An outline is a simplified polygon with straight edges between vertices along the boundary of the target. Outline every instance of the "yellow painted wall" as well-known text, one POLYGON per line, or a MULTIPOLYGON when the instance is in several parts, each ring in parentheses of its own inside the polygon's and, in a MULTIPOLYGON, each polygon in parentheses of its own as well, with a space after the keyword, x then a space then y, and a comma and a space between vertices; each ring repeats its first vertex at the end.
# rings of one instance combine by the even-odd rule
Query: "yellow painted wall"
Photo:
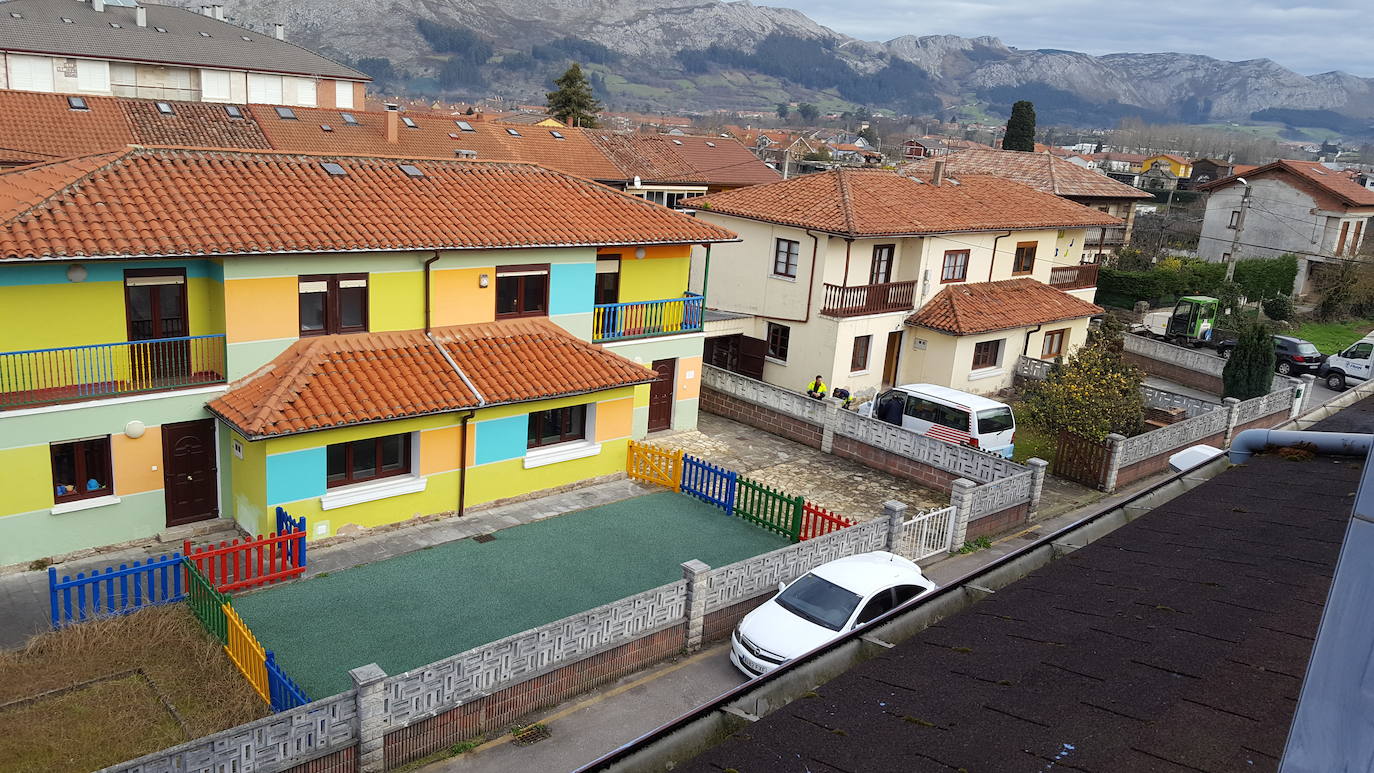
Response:
MULTIPOLYGON (((236 432, 221 424, 221 431, 229 433, 231 441, 237 440, 244 453, 241 460, 231 452, 228 459, 220 460, 221 465, 228 464, 232 483, 232 493, 229 499, 234 510, 227 515, 234 518, 243 528, 254 534, 267 534, 275 529, 275 510, 266 506, 266 489, 265 468, 266 446, 263 442, 251 443, 236 432)), ((293 517, 299 513, 292 512, 293 517)))
POLYGON ((624 470, 628 438, 604 442, 598 456, 557 463, 525 470, 522 459, 513 459, 472 468, 468 472, 466 502, 469 506, 574 483, 583 480, 624 470))
POLYGON ((631 255, 620 260, 620 302, 646 301, 680 297, 687 290, 691 263, 690 257, 663 258, 638 260, 631 255))
POLYGON ((0 516, 51 508, 54 503, 50 450, 48 445, 44 444, 0 450, 0 490, 5 494, 0 499, 0 516))
POLYGON ((164 489, 161 429, 157 427, 148 427, 142 437, 133 440, 122 433, 111 434, 111 450, 115 488, 115 493, 120 496, 148 491, 164 489))
MULTIPOLYGON (((645 246, 645 259, 678 258, 691 257, 692 245, 665 245, 645 246)), ((634 254, 637 248, 632 246, 622 247, 602 247, 597 250, 598 255, 618 254, 629 260, 635 259, 634 254)))
POLYGON ((369 331, 376 332, 422 329, 425 325, 423 298, 423 271, 413 271, 401 273, 373 273, 368 278, 369 302, 369 331))
POLYGON ((459 269, 435 270, 431 274, 433 301, 433 326, 443 326, 489 322, 493 321, 495 309, 495 267, 480 267, 459 269), (488 287, 480 288, 480 277, 484 274, 488 275, 488 287))
POLYGON ((127 330, 122 282, 87 282, 62 284, 35 284, 0 287, 0 352, 85 345, 127 341, 127 330))
POLYGON ((272 277, 268 278, 237 279, 227 280, 224 285, 224 311, 228 343, 298 337, 299 331, 298 281, 296 277, 272 277))

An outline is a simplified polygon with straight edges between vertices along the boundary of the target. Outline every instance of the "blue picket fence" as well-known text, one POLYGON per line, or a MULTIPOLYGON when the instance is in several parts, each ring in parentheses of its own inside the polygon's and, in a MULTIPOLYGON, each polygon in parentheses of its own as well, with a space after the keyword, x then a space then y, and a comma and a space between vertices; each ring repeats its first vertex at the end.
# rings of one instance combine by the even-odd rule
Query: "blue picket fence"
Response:
POLYGON ((683 460, 680 490, 703 501, 720 507, 728 514, 733 514, 737 485, 737 473, 689 455, 684 455, 683 460))
POLYGON ((178 602, 185 598, 181 553, 140 561, 89 573, 77 573, 75 577, 63 576, 59 581, 56 568, 49 567, 51 624, 55 628, 73 622, 80 622, 96 617, 125 614, 143 607, 178 602))
MULTIPOLYGON (((306 527, 306 516, 301 516, 297 519, 293 519, 283 507, 278 506, 275 510, 275 533, 279 535, 290 533, 304 532, 306 527)), ((305 558, 304 553, 305 547, 304 540, 300 544, 300 564, 305 565, 305 558)))
POLYGON ((270 707, 273 712, 278 712, 304 705, 310 701, 302 689, 284 673, 276 662, 274 653, 268 649, 265 653, 265 666, 268 678, 270 701, 270 707))

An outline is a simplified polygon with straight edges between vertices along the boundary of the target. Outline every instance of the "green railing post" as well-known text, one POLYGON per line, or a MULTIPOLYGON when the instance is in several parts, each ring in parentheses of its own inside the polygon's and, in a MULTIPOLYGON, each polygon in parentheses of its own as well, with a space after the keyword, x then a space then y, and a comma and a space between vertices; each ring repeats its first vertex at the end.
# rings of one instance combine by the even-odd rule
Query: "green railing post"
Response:
POLYGON ((193 613, 205 629, 219 640, 221 644, 227 644, 227 622, 222 605, 230 602, 229 594, 219 593, 208 580, 188 558, 182 558, 187 573, 186 600, 193 613))
POLYGON ((791 499, 792 509, 792 513, 789 536, 792 543, 800 543, 802 525, 804 516, 804 497, 798 496, 791 499))

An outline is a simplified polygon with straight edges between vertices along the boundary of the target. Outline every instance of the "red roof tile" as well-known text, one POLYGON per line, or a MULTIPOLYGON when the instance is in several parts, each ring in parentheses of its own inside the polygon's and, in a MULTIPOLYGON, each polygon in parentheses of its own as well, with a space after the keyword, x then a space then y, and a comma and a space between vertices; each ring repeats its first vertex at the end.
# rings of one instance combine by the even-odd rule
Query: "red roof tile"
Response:
POLYGON ((623 180, 638 177, 645 183, 676 183, 699 184, 730 188, 779 181, 780 175, 761 161, 746 147, 734 138, 720 137, 657 135, 633 133, 616 133, 593 129, 583 129, 585 136, 622 170, 623 180))
MULTIPOLYGON (((968 149, 942 157, 946 162, 946 174, 958 177, 969 175, 990 175, 1015 181, 1042 191, 1060 196, 1075 198, 1152 198, 1151 194, 1112 179, 1101 173, 1087 169, 1047 153, 1028 153, 1015 151, 968 149)), ((924 179, 932 177, 936 157, 905 164, 898 170, 904 174, 924 179)))
POLYGON ((923 327, 955 335, 969 335, 1092 316, 1105 311, 1098 306, 1030 278, 951 285, 947 286, 905 321, 907 325, 923 327))
POLYGON ((135 147, 116 152, 0 172, 0 259, 169 255, 218 255, 356 250, 390 250, 697 243, 735 240, 735 235, 725 229, 580 178, 534 166, 485 162, 290 154, 277 152, 135 147), (412 178, 399 168, 402 163, 414 164, 424 176, 412 178), (337 163, 346 174, 334 177, 323 166, 337 163))
POLYGON ((148 145, 169 145, 269 150, 271 145, 246 106, 235 106, 243 113, 243 118, 232 118, 226 110, 227 105, 201 102, 169 102, 173 111, 172 115, 165 115, 158 110, 156 102, 148 100, 120 99, 115 100, 125 116, 137 143, 148 145))
POLYGON ((814 229, 854 238, 956 232, 1119 225, 1120 219, 1005 179, 985 176, 969 176, 937 186, 887 170, 842 168, 825 172, 683 200, 682 205, 752 219, 814 229))
POLYGON ((1232 176, 1223 178, 1198 186, 1197 190, 1208 191, 1234 184, 1237 176, 1243 176, 1249 179, 1257 179, 1268 176, 1291 176, 1315 188, 1320 192, 1333 197, 1343 205, 1349 207, 1374 207, 1374 192, 1360 185, 1344 174, 1328 168, 1318 162, 1282 159, 1263 166, 1247 168, 1237 165, 1232 176))
POLYGON ((66 95, 0 90, 0 166, 63 158, 116 149, 135 142, 135 137, 115 98, 83 96, 88 110, 70 110, 66 95))
POLYGON ((421 331, 333 335, 299 340, 271 362, 235 384, 206 406, 250 439, 320 430, 371 421, 383 421, 579 394, 650 382, 657 376, 648 368, 575 337, 547 319, 523 319, 434 329, 432 341, 421 331), (474 385, 480 397, 444 357, 441 346, 474 385))

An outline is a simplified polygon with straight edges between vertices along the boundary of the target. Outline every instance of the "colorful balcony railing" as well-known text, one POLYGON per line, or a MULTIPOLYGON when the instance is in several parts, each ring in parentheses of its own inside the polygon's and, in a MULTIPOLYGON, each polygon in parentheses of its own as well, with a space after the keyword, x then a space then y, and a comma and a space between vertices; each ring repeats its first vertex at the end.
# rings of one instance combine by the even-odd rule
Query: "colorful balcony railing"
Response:
POLYGON ((227 374, 225 336, 221 334, 0 353, 0 409, 110 397, 152 391, 225 383, 227 374))
POLYGON ((911 280, 858 286, 846 286, 825 284, 822 314, 834 317, 844 317, 909 310, 913 308, 916 281, 911 280))
POLYGON ((1092 288, 1096 286, 1100 267, 1094 263, 1072 266, 1059 266, 1051 269, 1050 278, 1050 285, 1064 291, 1076 289, 1092 288))
POLYGON ((592 338, 595 343, 702 331, 703 318, 703 299, 700 295, 690 294, 685 297, 661 300, 595 305, 592 338))

